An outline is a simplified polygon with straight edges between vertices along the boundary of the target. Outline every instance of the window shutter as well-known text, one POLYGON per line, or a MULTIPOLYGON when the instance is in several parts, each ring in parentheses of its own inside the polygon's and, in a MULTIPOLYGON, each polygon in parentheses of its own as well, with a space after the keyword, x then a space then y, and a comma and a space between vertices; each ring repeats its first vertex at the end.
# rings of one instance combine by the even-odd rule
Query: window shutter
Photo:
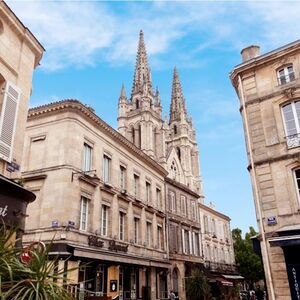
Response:
POLYGON ((189 241, 189 254, 193 254, 193 246, 192 239, 192 235, 191 231, 188 231, 189 241))
POLYGON ((10 82, 7 82, 4 93, 4 97, 0 119, 0 158, 9 162, 11 162, 12 158, 13 145, 15 132, 18 108, 20 96, 20 89, 14 85, 10 82))
POLYGON ((185 253, 186 253, 185 244, 185 238, 184 229, 182 229, 182 252, 185 253))

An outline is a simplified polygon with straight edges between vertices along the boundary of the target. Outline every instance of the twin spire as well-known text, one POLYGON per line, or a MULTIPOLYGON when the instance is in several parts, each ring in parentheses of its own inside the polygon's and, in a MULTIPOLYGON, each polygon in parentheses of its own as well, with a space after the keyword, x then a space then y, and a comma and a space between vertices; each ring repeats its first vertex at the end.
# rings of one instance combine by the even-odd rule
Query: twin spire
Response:
MULTIPOLYGON (((132 91, 132 96, 139 93, 145 93, 155 97, 156 101, 160 102, 159 92, 157 88, 155 94, 153 94, 151 72, 148 62, 147 54, 144 39, 144 35, 142 29, 139 34, 139 38, 135 69, 134 74, 133 84, 132 91)), ((176 67, 174 69, 173 77, 172 92, 170 110, 170 123, 174 121, 180 121, 184 117, 187 121, 187 114, 184 97, 182 91, 181 83, 179 77, 176 67)), ((120 100, 127 101, 125 89, 123 83, 121 91, 120 100)))

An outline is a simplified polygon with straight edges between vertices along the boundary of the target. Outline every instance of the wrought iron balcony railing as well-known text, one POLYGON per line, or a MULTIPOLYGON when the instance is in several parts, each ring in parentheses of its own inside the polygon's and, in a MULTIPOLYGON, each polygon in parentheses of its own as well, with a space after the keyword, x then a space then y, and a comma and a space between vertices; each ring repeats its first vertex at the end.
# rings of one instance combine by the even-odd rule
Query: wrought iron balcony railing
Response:
POLYGON ((289 149, 292 148, 299 147, 300 145, 300 135, 298 132, 297 134, 293 134, 293 135, 286 136, 287 146, 289 149))

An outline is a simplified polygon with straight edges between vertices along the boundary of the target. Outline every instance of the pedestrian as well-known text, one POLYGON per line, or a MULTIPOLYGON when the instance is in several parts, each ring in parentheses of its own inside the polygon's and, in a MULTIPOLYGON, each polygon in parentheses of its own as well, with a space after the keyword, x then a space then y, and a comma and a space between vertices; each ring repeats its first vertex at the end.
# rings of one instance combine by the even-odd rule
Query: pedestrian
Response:
POLYGON ((169 299, 171 300, 175 300, 176 298, 176 297, 173 291, 171 290, 169 295, 169 299))
POLYGON ((255 292, 256 298, 258 300, 264 300, 264 293, 261 289, 259 285, 258 286, 255 292))

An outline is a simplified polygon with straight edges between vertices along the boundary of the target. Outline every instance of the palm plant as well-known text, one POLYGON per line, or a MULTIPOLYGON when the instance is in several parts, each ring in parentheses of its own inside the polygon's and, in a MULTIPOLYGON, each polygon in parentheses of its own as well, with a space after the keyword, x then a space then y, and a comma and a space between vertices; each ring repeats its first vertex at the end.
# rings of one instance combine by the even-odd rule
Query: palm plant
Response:
POLYGON ((186 278, 186 288, 188 299, 193 300, 204 300, 209 299, 211 295, 210 290, 210 286, 208 282, 207 278, 202 271, 198 269, 194 269, 191 273, 190 277, 186 278))
POLYGON ((58 259, 49 259, 48 253, 49 247, 45 250, 38 248, 34 248, 30 250, 31 261, 27 264, 25 264, 20 261, 20 255, 23 249, 19 249, 8 242, 11 238, 15 230, 7 230, 5 229, 1 231, 0 244, 0 292, 1 300, 63 300, 71 300, 73 298, 62 284, 62 279, 66 277, 67 273, 62 270, 57 270, 58 263, 58 259))

